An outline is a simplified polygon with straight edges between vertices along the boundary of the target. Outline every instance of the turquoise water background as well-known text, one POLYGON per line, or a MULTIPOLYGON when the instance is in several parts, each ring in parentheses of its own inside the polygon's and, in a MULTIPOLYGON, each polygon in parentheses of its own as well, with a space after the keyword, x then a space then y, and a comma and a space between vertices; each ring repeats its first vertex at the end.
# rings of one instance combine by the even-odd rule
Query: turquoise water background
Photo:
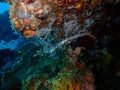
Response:
POLYGON ((4 13, 5 11, 9 10, 10 7, 8 3, 0 3, 0 14, 4 13))

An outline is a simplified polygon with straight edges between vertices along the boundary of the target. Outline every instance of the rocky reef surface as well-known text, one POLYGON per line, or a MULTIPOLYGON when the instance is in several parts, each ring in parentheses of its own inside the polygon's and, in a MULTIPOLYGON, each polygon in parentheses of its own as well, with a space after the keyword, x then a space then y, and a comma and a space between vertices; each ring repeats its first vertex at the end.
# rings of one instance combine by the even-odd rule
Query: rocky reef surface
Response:
POLYGON ((119 52, 116 51, 120 44, 116 43, 120 41, 119 32, 116 28, 120 28, 119 23, 120 25, 120 15, 119 0, 112 0, 104 2, 100 0, 77 0, 73 1, 67 0, 24 0, 16 0, 14 1, 10 0, 6 0, 11 4, 11 8, 10 13, 11 22, 15 29, 23 35, 27 40, 24 44, 14 51, 7 51, 10 53, 14 53, 16 57, 12 65, 10 70, 5 70, 1 79, 2 85, 1 89, 4 90, 119 90, 120 75, 119 60, 115 57, 119 57, 119 52), (118 82, 114 84, 113 81, 118 82), (113 46, 116 50, 113 50, 113 46))

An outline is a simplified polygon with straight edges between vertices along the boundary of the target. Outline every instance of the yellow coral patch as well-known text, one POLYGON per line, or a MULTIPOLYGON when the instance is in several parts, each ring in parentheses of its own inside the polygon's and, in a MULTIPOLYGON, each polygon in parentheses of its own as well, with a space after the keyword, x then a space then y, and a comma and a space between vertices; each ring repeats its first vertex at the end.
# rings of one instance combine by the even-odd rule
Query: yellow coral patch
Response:
POLYGON ((82 5, 80 3, 76 5, 75 4, 74 8, 79 10, 82 9, 82 5))

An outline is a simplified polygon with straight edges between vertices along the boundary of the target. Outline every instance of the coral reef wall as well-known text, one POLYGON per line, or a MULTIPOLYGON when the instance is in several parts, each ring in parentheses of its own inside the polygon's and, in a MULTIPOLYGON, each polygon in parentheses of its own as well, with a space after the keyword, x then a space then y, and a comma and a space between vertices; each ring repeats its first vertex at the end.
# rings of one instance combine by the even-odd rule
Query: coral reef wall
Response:
POLYGON ((25 37, 28 40, 14 52, 16 56, 15 60, 12 66, 11 70, 5 70, 2 79, 2 85, 1 89, 4 90, 112 90, 120 90, 116 83, 116 85, 107 87, 107 85, 111 85, 112 81, 113 80, 109 78, 115 75, 115 80, 119 81, 120 75, 119 71, 120 69, 118 64, 116 67, 116 63, 112 60, 117 56, 112 55, 113 52, 111 48, 113 46, 110 42, 114 42, 114 35, 119 36, 114 33, 114 25, 119 26, 120 22, 119 4, 119 0, 107 0, 103 1, 99 0, 73 0, 75 1, 67 0, 10 0, 6 1, 11 4, 10 15, 11 23, 17 31, 25 37), (113 67, 117 68, 116 71, 112 70, 112 74, 110 73, 112 61, 114 63, 113 67), (107 77, 109 80, 104 81, 107 77), (110 79, 111 83, 108 82, 110 79))

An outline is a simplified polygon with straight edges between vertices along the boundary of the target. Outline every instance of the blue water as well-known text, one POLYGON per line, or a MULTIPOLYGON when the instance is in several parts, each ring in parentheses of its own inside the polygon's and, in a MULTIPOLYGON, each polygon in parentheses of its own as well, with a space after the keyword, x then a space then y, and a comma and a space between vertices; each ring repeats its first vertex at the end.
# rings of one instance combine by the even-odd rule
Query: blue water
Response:
POLYGON ((4 3, 0 2, 0 14, 4 13, 5 11, 9 10, 10 7, 8 3, 4 3))
MULTIPOLYGON (((10 6, 6 3, 0 3, 0 79, 2 75, 4 71, 4 70, 8 70, 11 69, 13 63, 15 59, 15 50, 21 46, 25 41, 25 38, 20 35, 19 33, 14 30, 13 29, 10 22, 9 15, 9 10, 10 6)), ((1 83, 0 86, 1 88, 1 83)))

